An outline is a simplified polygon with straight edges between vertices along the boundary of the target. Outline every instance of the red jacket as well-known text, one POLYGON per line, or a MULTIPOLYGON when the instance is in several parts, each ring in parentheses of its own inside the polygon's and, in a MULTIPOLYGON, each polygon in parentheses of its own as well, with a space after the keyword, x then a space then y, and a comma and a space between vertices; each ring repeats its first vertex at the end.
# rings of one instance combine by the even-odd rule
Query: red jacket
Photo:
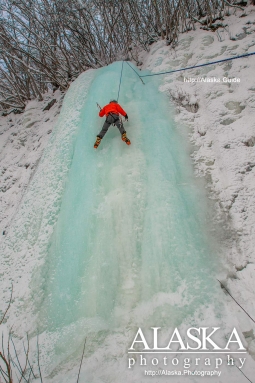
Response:
POLYGON ((124 116, 128 115, 127 114, 118 103, 111 102, 102 108, 99 113, 99 116, 102 117, 105 115, 107 116, 111 113, 115 114, 119 114, 119 113, 124 116))

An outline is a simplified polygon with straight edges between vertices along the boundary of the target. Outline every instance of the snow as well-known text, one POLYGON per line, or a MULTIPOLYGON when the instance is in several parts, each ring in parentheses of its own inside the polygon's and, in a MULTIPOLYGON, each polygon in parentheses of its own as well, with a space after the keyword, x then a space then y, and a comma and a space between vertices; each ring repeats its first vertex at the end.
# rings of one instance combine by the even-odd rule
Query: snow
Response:
MULTIPOLYGON (((95 102, 105 104, 117 88, 120 63, 95 71, 84 72, 71 86, 64 100, 61 92, 45 95, 43 102, 29 101, 24 114, 0 118, 2 183, 1 189, 2 247, 0 301, 7 303, 10 295, 10 280, 14 285, 14 297, 7 322, 20 338, 27 330, 31 335, 31 349, 35 350, 35 335, 39 328, 40 335, 42 366, 46 382, 75 382, 85 335, 88 334, 85 357, 81 373, 81 382, 120 382, 147 381, 137 366, 131 371, 127 371, 127 348, 137 326, 161 325, 168 329, 162 334, 165 340, 174 326, 184 329, 191 325, 221 326, 225 336, 235 325, 249 354, 243 371, 251 378, 254 370, 255 340, 252 322, 215 281, 216 275, 250 314, 255 317, 254 293, 255 195, 254 166, 255 109, 254 56, 229 62, 147 80, 144 87, 127 66, 120 100, 129 113, 128 134, 132 143, 131 147, 124 146, 115 130, 109 131, 95 155, 92 145, 101 124, 96 115, 95 102), (184 77, 240 77, 240 83, 184 82, 184 77), (175 252, 181 257, 193 254, 196 262, 182 265, 172 258, 168 265, 166 255, 175 252), (79 284, 74 278, 82 270, 83 258, 90 264, 87 272, 82 275, 83 293, 79 295, 79 284), (205 183, 194 180, 187 153, 191 155, 196 176, 204 179, 205 183), (204 184, 214 209, 212 214, 203 193, 204 184), (53 97, 58 101, 48 112, 42 110, 53 97), (67 298, 69 293, 75 299, 68 301, 69 312, 61 295, 67 298), (138 246, 143 248, 141 259, 135 257, 138 246), (142 264, 143 284, 137 279, 142 264), (97 275, 98 265, 103 265, 104 273, 97 275), (76 304, 86 296, 84 308, 76 304), (169 242, 167 226, 174 234, 169 242), (73 248, 79 256, 70 259, 73 248), (200 293, 192 294, 189 286, 193 288, 200 293), (161 80, 162 95, 157 92, 161 80), (111 257, 117 255, 120 266, 111 257), (166 270, 173 276, 168 282, 166 270), (184 280, 177 279, 180 270, 184 280), (101 292, 111 287, 108 295, 101 292), (181 201, 186 206, 180 211, 181 201), (176 124, 170 118, 173 113, 176 124), (170 99, 168 106, 165 95, 170 99)), ((139 54, 144 68, 156 73, 249 52, 255 51, 255 7, 249 7, 242 18, 239 10, 225 20, 230 27, 215 33, 198 29, 181 35, 174 51, 160 41, 152 45, 149 53, 139 54)), ((218 382, 240 382, 241 371, 224 366, 218 382)), ((201 378, 189 377, 186 382, 199 382, 201 378)), ((184 379, 172 378, 176 383, 184 379)))
MULTIPOLYGON (((19 308, 27 304, 27 309, 33 311, 33 301, 40 300, 40 286, 36 285, 38 267, 44 263, 43 256, 47 251, 48 243, 52 233, 54 225, 57 219, 62 195, 73 154, 73 148, 80 119, 80 110, 86 97, 88 88, 93 76, 93 71, 88 71, 80 76, 79 84, 72 84, 64 100, 64 105, 68 103, 69 109, 62 108, 57 121, 53 119, 52 124, 47 125, 46 130, 44 123, 42 133, 44 145, 47 138, 47 130, 52 128, 54 122, 56 124, 47 146, 40 159, 39 153, 31 157, 33 163, 38 162, 36 172, 31 172, 29 187, 27 187, 28 181, 20 184, 23 189, 22 195, 17 193, 19 184, 13 186, 10 192, 10 199, 13 194, 18 194, 17 202, 19 203, 18 210, 12 220, 11 225, 5 229, 6 233, 3 237, 1 249, 3 255, 1 273, 2 280, 1 301, 6 303, 9 299, 12 280, 14 293, 16 297, 17 307, 13 304, 10 311, 14 311, 14 316, 18 315, 23 318, 19 308), (36 287, 35 291, 31 290, 31 285, 36 287), (31 300, 31 291, 34 296, 31 300)), ((38 116, 47 103, 37 106, 34 113, 27 117, 31 112, 30 103, 23 117, 24 124, 32 124, 34 116, 38 116)), ((16 322, 15 327, 24 333, 29 325, 30 331, 32 325, 28 319, 21 319, 22 326, 16 322)), ((30 139, 35 150, 38 145, 38 139, 36 135, 36 125, 33 124, 35 132, 30 139)), ((19 163, 14 163, 15 155, 11 152, 7 158, 11 162, 10 167, 17 167, 19 163)), ((49 111, 47 118, 57 113, 58 107, 58 102, 49 111)), ((22 128, 17 124, 19 135, 23 134, 22 128)), ((23 148, 21 150, 21 159, 24 155, 23 148)), ((16 160, 20 161, 20 155, 16 160)), ((32 106, 36 106, 35 101, 32 106)), ((8 209, 11 211, 12 206, 8 209)))
POLYGON ((16 114, 12 113, 5 117, 0 117, 0 150, 1 172, 0 214, 1 219, 0 226, 0 233, 7 234, 9 226, 16 212, 24 194, 36 170, 41 157, 50 137, 60 112, 64 95, 58 91, 53 94, 45 94, 43 102, 31 101, 27 104, 24 114, 16 114), (42 111, 51 99, 57 99, 55 105, 48 111, 42 111))
MULTIPOLYGON (((220 223, 223 228, 227 229, 223 236, 223 244, 224 252, 221 257, 226 261, 227 268, 221 276, 225 284, 236 298, 255 319, 255 294, 254 271, 255 255, 254 251, 255 243, 255 150, 254 146, 255 128, 255 87, 254 78, 255 56, 251 56, 224 63, 162 76, 161 91, 168 95, 170 101, 175 103, 175 120, 180 131, 185 131, 186 126, 189 130, 189 136, 195 150, 191 154, 196 175, 205 179, 207 183, 208 198, 213 199, 215 212, 214 220, 216 225, 220 223), (191 78, 195 79, 199 77, 220 79, 221 82, 186 82, 191 78), (230 79, 239 78, 240 82, 223 82, 224 77, 230 79)), ((255 9, 252 5, 243 11, 237 10, 223 20, 229 27, 218 29, 218 33, 201 30, 197 24, 196 30, 180 35, 178 44, 173 50, 166 47, 162 41, 153 44, 148 54, 143 52, 139 57, 143 64, 142 68, 150 69, 154 73, 177 69, 248 53, 255 52, 255 9)))

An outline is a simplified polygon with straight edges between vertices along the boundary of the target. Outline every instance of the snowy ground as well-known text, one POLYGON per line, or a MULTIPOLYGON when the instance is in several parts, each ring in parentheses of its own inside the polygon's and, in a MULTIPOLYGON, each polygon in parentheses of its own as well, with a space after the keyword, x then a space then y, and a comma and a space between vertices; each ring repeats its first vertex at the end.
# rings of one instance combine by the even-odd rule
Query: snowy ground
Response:
MULTIPOLYGON (((175 119, 180 130, 185 126, 189 128, 190 137, 194 150, 191 156, 194 161, 196 175, 206 178, 209 198, 215 199, 215 220, 227 228, 228 238, 224 238, 227 249, 225 256, 228 266, 228 271, 225 275, 225 283, 239 302, 255 317, 255 283, 254 279, 255 263, 255 100, 255 55, 228 62, 162 76, 162 83, 161 90, 167 93, 170 99, 175 105, 175 119), (220 82, 188 82, 191 78, 196 79, 200 77, 211 79, 220 79, 220 82), (224 77, 228 79, 239 78, 240 82, 223 82, 224 77)), ((143 63, 142 69, 148 69, 155 73, 173 70, 218 60, 247 53, 255 52, 255 6, 246 7, 244 11, 231 9, 231 16, 225 17, 224 23, 226 27, 213 32, 200 29, 200 25, 196 23, 196 30, 180 35, 178 44, 174 50, 168 48, 162 41, 152 44, 149 53, 143 53, 139 58, 143 63)))
MULTIPOLYGON (((188 129, 193 147, 192 157, 197 175, 205 178, 208 190, 208 196, 215 201, 215 219, 228 235, 225 241, 227 267, 222 273, 222 278, 232 293, 251 315, 255 317, 254 249, 255 243, 255 182, 254 178, 255 158, 255 85, 254 72, 255 56, 251 57, 180 73, 162 76, 161 90, 167 93, 171 101, 176 107, 175 119, 179 130, 184 132, 188 129), (222 82, 198 83, 184 82, 184 76, 187 80, 192 77, 220 78, 222 82), (230 78, 240 78, 240 83, 222 83, 223 76, 230 78)), ((58 144, 61 145, 61 126, 57 120, 64 96, 59 92, 45 96, 44 101, 40 103, 35 101, 29 102, 24 114, 18 115, 11 114, 0 118, 1 166, 1 176, 0 205, 2 239, 6 237, 28 186, 32 180, 54 126, 58 125, 58 144), (53 98, 57 101, 48 112, 42 110, 53 98)), ((213 32, 201 30, 197 24, 197 30, 180 35, 178 44, 174 50, 166 46, 164 42, 160 41, 152 45, 149 53, 141 53, 140 58, 143 63, 143 69, 148 69, 155 73, 184 67, 255 51, 255 7, 248 7, 244 16, 242 10, 231 11, 232 15, 225 18, 226 29, 213 32)), ((229 321, 231 317, 240 321, 239 325, 247 341, 246 347, 254 358, 255 353, 255 337, 251 323, 240 311, 234 302, 229 298, 229 321)), ((17 262, 15 273, 19 274, 19 263, 28 274, 33 268, 31 260, 33 255, 32 249, 30 254, 24 254, 24 258, 17 262)), ((22 306, 22 298, 29 283, 29 279, 22 292, 14 290, 22 306)), ((50 237, 51 229, 45 228, 45 239, 50 237)), ((45 216, 50 206, 54 201, 45 203, 45 216)), ((45 161, 41 166, 47 171, 45 161)), ((41 199, 48 197, 41 193, 41 199)))
POLYGON ((20 114, 16 114, 12 113, 4 117, 0 117, 0 158, 1 168, 0 173, 1 177, 0 200, 0 230, 1 236, 6 235, 8 231, 8 227, 16 213, 23 196, 36 170, 43 152, 48 142, 48 140, 56 123, 62 104, 64 94, 58 91, 53 94, 46 94, 43 101, 39 102, 35 100, 28 103, 24 113, 20 114), (56 100, 53 106, 48 110, 42 111, 54 99, 56 100))

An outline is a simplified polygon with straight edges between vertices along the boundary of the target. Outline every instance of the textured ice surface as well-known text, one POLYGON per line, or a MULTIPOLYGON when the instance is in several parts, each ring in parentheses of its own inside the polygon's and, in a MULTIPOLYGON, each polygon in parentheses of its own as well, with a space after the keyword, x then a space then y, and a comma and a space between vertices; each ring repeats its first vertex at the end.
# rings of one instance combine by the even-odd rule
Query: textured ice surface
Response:
MULTIPOLYGON (((166 339, 174 327, 184 330, 191 326, 221 326, 226 332, 229 326, 236 322, 224 310, 217 293, 216 282, 217 257, 211 247, 207 235, 204 197, 193 179, 189 156, 171 118, 168 100, 159 90, 159 79, 149 79, 144 86, 129 67, 125 65, 120 96, 120 102, 129 115, 129 122, 125 124, 132 146, 125 146, 116 127, 111 127, 98 149, 94 151, 93 144, 103 122, 98 116, 96 101, 103 105, 117 95, 121 63, 116 63, 107 67, 80 76, 67 94, 61 113, 62 118, 26 195, 6 245, 14 249, 16 254, 14 280, 31 274, 27 282, 23 280, 24 291, 16 292, 12 310, 19 322, 23 317, 28 331, 38 329, 40 334, 42 367, 46 381, 60 383, 75 381, 83 343, 86 336, 86 349, 81 378, 83 383, 147 381, 140 367, 132 371, 127 369, 127 352, 138 326, 149 332, 150 326, 162 326, 162 342, 166 339), (37 261, 30 266, 33 255, 37 257, 37 261)), ((186 381, 197 381, 193 377, 186 381)))
POLYGON ((126 352, 137 327, 161 326, 165 328, 180 326, 185 322, 199 325, 210 311, 210 322, 214 323, 220 315, 221 305, 214 306, 216 296, 215 255, 207 242, 203 198, 193 180, 189 159, 171 118, 167 99, 158 90, 158 80, 149 80, 144 87, 128 66, 124 66, 120 102, 130 116, 129 122, 125 125, 132 144, 129 148, 122 142, 117 127, 112 126, 96 152, 93 147, 94 139, 104 121, 97 116, 96 101, 103 105, 116 96, 121 64, 116 63, 97 71, 81 112, 82 116, 67 182, 56 227, 50 242, 48 255, 42 271, 45 293, 43 303, 40 308, 40 329, 59 334, 51 355, 53 369, 60 361, 67 363, 86 335, 87 339, 87 360, 84 365, 89 381, 98 382, 99 377, 95 372, 98 358, 105 369, 104 378, 112 382, 118 381, 122 368, 125 372, 126 352), (115 363, 121 365, 119 372, 115 377, 110 366, 115 363))
POLYGON ((93 71, 88 71, 80 76, 78 81, 71 86, 65 99, 58 121, 51 138, 37 169, 22 200, 19 208, 1 248, 1 275, 2 289, 0 290, 1 302, 9 301, 11 281, 13 281, 14 299, 10 312, 12 322, 17 331, 24 335, 26 330, 31 331, 35 322, 31 320, 31 313, 34 309, 34 304, 39 305, 43 295, 44 284, 42 279, 38 280, 37 275, 40 271, 40 266, 44 261, 52 231, 57 219, 67 175, 72 159, 75 142, 80 119, 80 109, 84 103, 89 85, 93 75, 93 71), (15 319, 19 318, 18 323, 15 319))

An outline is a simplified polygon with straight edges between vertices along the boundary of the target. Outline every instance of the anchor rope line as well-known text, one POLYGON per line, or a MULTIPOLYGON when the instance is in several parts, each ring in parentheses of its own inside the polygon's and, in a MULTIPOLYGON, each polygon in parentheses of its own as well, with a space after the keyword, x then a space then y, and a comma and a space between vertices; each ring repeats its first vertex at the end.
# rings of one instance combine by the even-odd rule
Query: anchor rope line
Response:
POLYGON ((191 69, 198 68, 211 65, 229 61, 245 57, 249 57, 250 56, 255 55, 255 52, 250 52, 252 53, 249 53, 232 57, 224 59, 214 61, 202 64, 200 64, 183 68, 174 70, 156 73, 152 74, 142 75, 141 76, 136 72, 134 68, 133 68, 126 62, 134 71, 141 80, 143 79, 141 78, 155 76, 159 75, 168 74, 174 73, 191 69))
POLYGON ((235 365, 235 366, 245 377, 250 383, 253 383, 244 373, 242 370, 235 365))
POLYGON ((119 86, 118 93, 117 102, 119 99, 119 97, 121 85, 122 78, 123 68, 124 61, 122 61, 122 64, 120 77, 119 86))
POLYGON ((255 321, 249 314, 237 301, 231 294, 228 290, 224 285, 224 284, 217 279, 221 286, 230 296, 237 304, 246 314, 255 324, 255 321))
POLYGON ((145 83, 143 81, 141 77, 143 76, 140 76, 130 64, 126 61, 126 63, 136 74, 145 86, 145 83))
MULTIPOLYGON (((250 52, 252 53, 247 53, 245 54, 232 57, 214 61, 202 64, 200 64, 183 68, 174 70, 156 73, 144 75, 139 75, 135 69, 126 61, 125 62, 135 73, 139 78, 144 85, 145 85, 144 80, 143 82, 142 78, 147 77, 158 76, 156 75, 170 74, 183 71, 202 67, 230 61, 241 58, 248 57, 254 55, 255 55, 255 52, 250 52)), ((117 101, 119 100, 119 97, 122 79, 123 67, 124 61, 122 61, 122 65, 121 70, 119 85, 117 101)))
MULTIPOLYGON (((198 68, 211 65, 230 61, 241 58, 248 57, 254 55, 255 55, 255 52, 250 52, 252 53, 247 53, 245 54, 232 57, 214 61, 206 63, 193 66, 191 66, 179 69, 168 71, 157 73, 144 75, 140 76, 132 66, 126 61, 125 61, 128 66, 132 69, 139 78, 144 85, 145 85, 144 80, 143 82, 142 78, 147 77, 158 76, 156 75, 170 74, 187 70, 192 69, 198 68)), ((118 93, 117 100, 118 102, 120 93, 122 78, 124 61, 122 61, 121 73, 120 76, 118 93)), ((255 324, 255 321, 251 318, 253 321, 255 324)))
POLYGON ((86 337, 85 339, 83 348, 82 357, 80 363, 78 375, 77 379, 77 383, 79 382, 80 373, 83 360, 85 349, 86 341, 86 337))

